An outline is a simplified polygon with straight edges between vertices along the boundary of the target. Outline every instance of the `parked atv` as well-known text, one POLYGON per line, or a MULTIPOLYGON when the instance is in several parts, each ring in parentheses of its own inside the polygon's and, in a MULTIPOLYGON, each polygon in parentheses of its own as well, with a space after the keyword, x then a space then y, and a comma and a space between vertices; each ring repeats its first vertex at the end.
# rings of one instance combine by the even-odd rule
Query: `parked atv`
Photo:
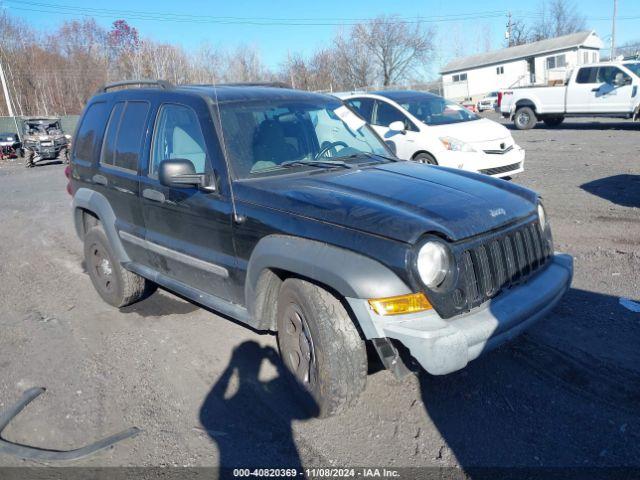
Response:
POLYGON ((44 118, 40 117, 36 118, 31 117, 23 119, 23 146, 25 153, 25 166, 28 168, 35 166, 36 162, 47 160, 61 159, 64 163, 69 163, 69 158, 70 136, 63 133, 59 118, 44 118))

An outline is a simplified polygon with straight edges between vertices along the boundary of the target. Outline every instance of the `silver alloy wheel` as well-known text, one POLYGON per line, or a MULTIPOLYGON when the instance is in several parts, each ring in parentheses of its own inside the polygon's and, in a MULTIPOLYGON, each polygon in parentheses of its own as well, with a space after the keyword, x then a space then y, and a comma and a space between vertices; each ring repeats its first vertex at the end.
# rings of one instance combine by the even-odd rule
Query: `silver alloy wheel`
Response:
POLYGON ((98 281, 103 289, 107 292, 112 292, 114 287, 113 274, 113 269, 109 258, 100 245, 93 245, 92 250, 92 266, 95 272, 98 281))
POLYGON ((517 120, 518 124, 522 127, 526 126, 530 121, 531 118, 529 114, 525 111, 520 111, 517 116, 517 120))

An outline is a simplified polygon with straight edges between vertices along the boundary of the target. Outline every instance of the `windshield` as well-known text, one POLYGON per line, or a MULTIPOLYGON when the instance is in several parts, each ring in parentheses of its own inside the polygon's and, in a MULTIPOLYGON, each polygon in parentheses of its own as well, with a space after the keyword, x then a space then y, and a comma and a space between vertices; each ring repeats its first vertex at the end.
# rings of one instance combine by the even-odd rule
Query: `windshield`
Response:
POLYGON ((443 125, 470 121, 479 119, 480 117, 467 109, 455 103, 434 95, 420 95, 413 98, 403 100, 398 102, 401 106, 425 124, 430 125, 443 125))
POLYGON ((625 63, 624 65, 635 74, 635 75, 640 77, 640 62, 635 62, 633 63, 625 63))
POLYGON ((329 166, 331 161, 343 161, 349 163, 364 161, 371 162, 370 154, 390 156, 390 152, 365 122, 338 101, 319 104, 287 100, 277 101, 221 104, 220 112, 227 152, 235 178, 242 178, 283 172, 287 169, 315 168, 321 162, 329 166))

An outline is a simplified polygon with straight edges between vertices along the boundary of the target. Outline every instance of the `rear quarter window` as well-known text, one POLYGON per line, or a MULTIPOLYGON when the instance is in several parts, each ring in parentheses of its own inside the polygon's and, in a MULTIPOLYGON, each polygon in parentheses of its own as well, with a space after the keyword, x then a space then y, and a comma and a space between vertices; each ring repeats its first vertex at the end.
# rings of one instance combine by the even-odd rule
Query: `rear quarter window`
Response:
POLYGON ((104 131, 108 113, 106 103, 102 102, 97 102, 88 106, 77 132, 73 152, 74 159, 91 162, 92 163, 96 145, 104 131))
POLYGON ((112 166, 132 171, 137 171, 140 154, 146 132, 148 114, 150 107, 147 102, 129 101, 116 103, 112 110, 101 154, 101 163, 112 166))
POLYGON ((591 67, 584 67, 579 70, 576 79, 576 83, 583 84, 592 83, 596 83, 597 68, 591 67))

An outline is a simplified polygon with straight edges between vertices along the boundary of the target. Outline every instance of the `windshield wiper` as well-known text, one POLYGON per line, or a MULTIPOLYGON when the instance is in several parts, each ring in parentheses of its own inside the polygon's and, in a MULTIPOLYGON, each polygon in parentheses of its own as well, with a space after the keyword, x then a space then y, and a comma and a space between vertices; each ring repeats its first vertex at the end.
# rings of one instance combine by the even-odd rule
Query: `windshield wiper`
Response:
POLYGON ((277 166, 286 168, 293 166, 303 166, 307 165, 312 166, 323 168, 329 168, 340 167, 349 169, 353 168, 352 166, 343 161, 337 160, 293 160, 289 161, 285 161, 277 166))
POLYGON ((364 157, 369 159, 376 160, 382 159, 391 161, 396 162, 400 161, 399 159, 378 154, 367 152, 360 152, 352 154, 342 157, 337 158, 343 158, 354 159, 364 157))

